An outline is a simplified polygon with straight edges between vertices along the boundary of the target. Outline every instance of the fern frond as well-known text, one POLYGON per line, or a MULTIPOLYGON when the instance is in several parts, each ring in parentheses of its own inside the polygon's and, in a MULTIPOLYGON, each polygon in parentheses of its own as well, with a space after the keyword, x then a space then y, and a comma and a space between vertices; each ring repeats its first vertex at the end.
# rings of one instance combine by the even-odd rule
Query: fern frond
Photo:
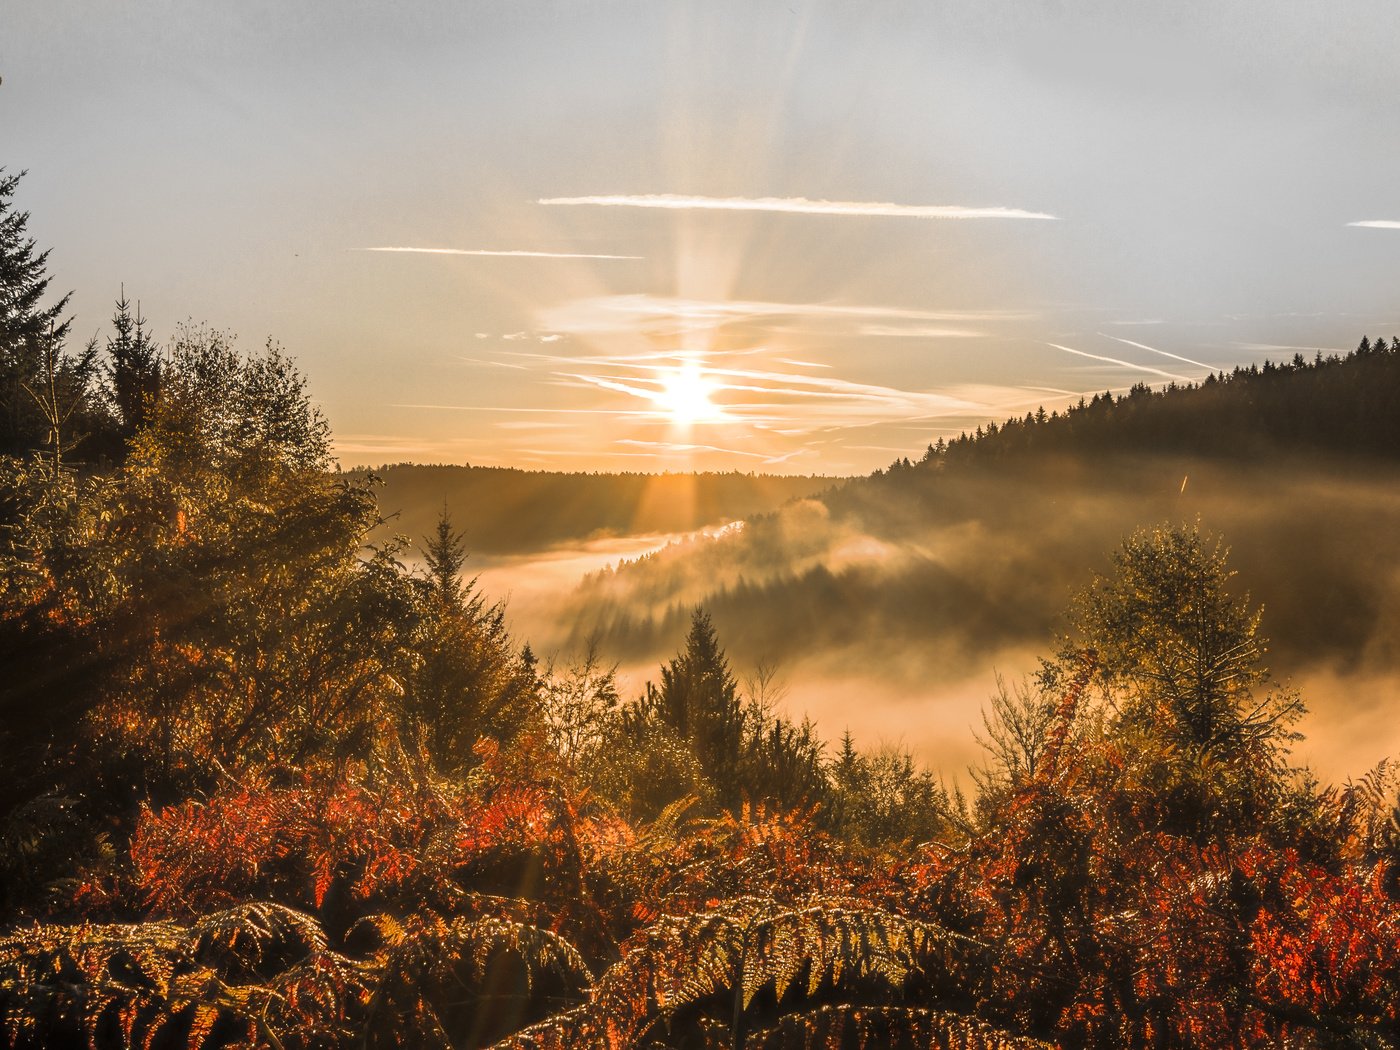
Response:
POLYGON ((1050 1044, 1010 1034, 975 1019, 958 1014, 906 1007, 829 1005, 807 1012, 787 1015, 772 1027, 750 1034, 745 1043, 746 1050, 789 1050, 793 1048, 900 1048, 904 1050, 1051 1050, 1050 1044))
POLYGON ((748 931, 743 955, 742 1002, 746 1009, 760 989, 771 984, 779 1001, 804 969, 808 975, 806 994, 810 998, 825 984, 834 987, 875 978, 893 990, 900 990, 910 977, 925 970, 937 955, 944 971, 949 967, 944 955, 952 946, 952 937, 940 927, 878 909, 851 910, 821 907, 785 913, 755 924, 748 931))
POLYGON ((369 1039, 379 1045, 420 1043, 431 1038, 453 1044, 466 1040, 475 1044, 488 1026, 487 1013, 499 1019, 541 1017, 542 984, 547 984, 558 999, 577 1004, 593 978, 585 960, 573 945, 552 931, 500 918, 492 917, 470 920, 416 919, 402 925, 393 920, 383 920, 379 928, 388 935, 378 965, 381 977, 370 1008, 369 1039))

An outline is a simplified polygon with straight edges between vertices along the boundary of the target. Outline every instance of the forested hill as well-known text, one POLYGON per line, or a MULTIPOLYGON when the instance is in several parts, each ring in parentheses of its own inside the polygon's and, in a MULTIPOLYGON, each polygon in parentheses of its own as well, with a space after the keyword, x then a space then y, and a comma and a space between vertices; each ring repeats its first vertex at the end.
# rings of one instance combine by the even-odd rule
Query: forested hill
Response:
POLYGON ((921 683, 993 666, 1009 651, 1031 647, 1056 630, 1067 596, 1125 534, 1163 521, 1198 522, 1231 544, 1243 586, 1266 604, 1265 628, 1277 645, 1276 668, 1298 675, 1319 667, 1398 671, 1400 658, 1390 641, 1400 621, 1395 581, 1400 570, 1400 343, 1366 340, 1355 353, 1237 369, 1192 386, 1099 395, 1063 412, 1033 414, 931 446, 920 462, 905 461, 748 523, 739 533, 663 552, 590 579, 575 595, 576 641, 598 630, 618 652, 639 660, 665 652, 680 639, 688 609, 703 603, 742 659, 804 660, 817 653, 845 666, 896 666, 921 683))
MULTIPOLYGON (((494 467, 397 464, 375 470, 382 483, 378 498, 389 529, 415 539, 430 532, 445 504, 464 531, 474 554, 519 553, 599 535, 688 532, 774 510, 789 499, 815 495, 837 483, 837 478, 728 473, 607 474, 548 472, 494 467)), ((362 477, 366 472, 358 469, 351 476, 362 477)))
POLYGON ((923 462, 934 466, 984 462, 1052 452, 1088 456, 1106 452, 1179 453, 1233 458, 1279 452, 1339 453, 1349 456, 1400 458, 1400 337, 1372 341, 1366 336, 1356 350, 1344 356, 1316 354, 1312 361, 1297 353, 1289 363, 1254 365, 1208 376, 1203 382, 1155 391, 1140 383, 1124 395, 1098 394, 1061 413, 1031 412, 930 446, 923 462))

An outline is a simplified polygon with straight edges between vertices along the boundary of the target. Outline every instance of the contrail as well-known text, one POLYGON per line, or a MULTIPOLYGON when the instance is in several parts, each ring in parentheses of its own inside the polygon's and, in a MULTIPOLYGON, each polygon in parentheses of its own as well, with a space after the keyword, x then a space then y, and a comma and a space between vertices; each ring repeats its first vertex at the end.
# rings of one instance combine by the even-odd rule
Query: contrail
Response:
POLYGON ((1199 361, 1165 351, 1137 342, 1119 337, 1108 336, 1104 333, 1097 333, 1102 337, 1112 339, 1119 342, 1186 363, 1214 371, 1214 367, 1199 361))
POLYGON ((1400 229, 1400 221, 1390 220, 1367 220, 1348 223, 1347 225, 1351 227, 1357 227, 1387 229, 1400 229))
POLYGON ((858 202, 769 197, 750 198, 736 197, 724 198, 667 194, 645 194, 641 195, 608 195, 548 198, 537 200, 541 205, 582 205, 687 210, 728 210, 830 215, 905 217, 939 219, 1018 219, 1055 220, 1056 216, 1045 213, 1002 207, 971 207, 951 205, 906 205, 884 202, 858 202))
POLYGON ((1188 377, 1166 372, 1161 370, 1106 356, 1093 354, 1071 348, 1058 344, 1049 342, 1045 344, 1071 354, 1118 365, 1124 367, 1160 376, 1168 379, 1177 380, 1188 383, 1192 381, 1188 377))

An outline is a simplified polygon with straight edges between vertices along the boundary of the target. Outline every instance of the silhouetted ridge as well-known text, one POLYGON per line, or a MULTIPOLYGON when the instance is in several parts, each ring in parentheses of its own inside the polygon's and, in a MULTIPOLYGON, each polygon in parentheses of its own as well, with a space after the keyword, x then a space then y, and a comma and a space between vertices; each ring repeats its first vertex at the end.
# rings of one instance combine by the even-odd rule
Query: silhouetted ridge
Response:
MULTIPOLYGON (((1310 361, 1298 353, 1287 363, 1240 366, 1230 373, 1211 374, 1199 383, 1153 390, 1143 383, 1116 397, 1110 392, 1095 395, 1062 412, 1037 411, 929 445, 921 465, 940 467, 1011 459, 1029 454, 1066 453, 1082 456, 1103 453, 1142 452, 1233 457, 1271 452, 1335 453, 1393 458, 1400 452, 1400 336, 1389 340, 1363 338, 1358 349, 1344 356, 1318 354, 1310 361)), ((911 466, 906 459, 891 465, 890 474, 911 466)))

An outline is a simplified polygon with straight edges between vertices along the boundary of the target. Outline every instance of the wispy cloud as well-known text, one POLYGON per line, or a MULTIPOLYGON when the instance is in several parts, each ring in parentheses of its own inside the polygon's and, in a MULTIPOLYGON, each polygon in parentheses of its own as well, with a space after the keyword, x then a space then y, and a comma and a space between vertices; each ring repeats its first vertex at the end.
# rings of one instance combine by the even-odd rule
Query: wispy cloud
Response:
POLYGON ((1135 341, 1109 335, 1105 333, 1098 333, 1103 337, 1156 354, 1192 365, 1210 370, 1214 367, 1205 363, 1176 354, 1149 346, 1135 341))
POLYGON ((1162 377, 1168 379, 1186 382, 1192 381, 1187 377, 1147 366, 1102 355, 1093 354, 1051 342, 1045 344, 1067 353, 1162 377))
POLYGON ((886 325, 893 332, 900 321, 929 326, 954 326, 963 332, 962 325, 1026 319, 1032 315, 1017 311, 926 310, 892 306, 819 302, 797 303, 744 300, 706 300, 635 293, 572 300, 542 311, 537 319, 542 329, 579 335, 644 332, 668 335, 709 330, 728 325, 776 322, 785 319, 810 322, 886 325))
MULTIPOLYGON (((621 395, 649 407, 640 414, 664 421, 668 414, 657 401, 680 366, 695 368, 710 387, 718 412, 704 423, 719 431, 748 427, 791 436, 825 430, 980 416, 1012 406, 1039 402, 1046 391, 991 386, 922 390, 859 382, 829 374, 824 367, 813 372, 813 363, 774 357, 768 366, 747 363, 752 353, 706 355, 650 352, 569 357, 536 352, 508 354, 514 361, 534 361, 550 382, 621 395)), ((637 416, 636 409, 618 415, 637 416)))
POLYGON ((436 255, 519 258, 609 260, 641 260, 643 256, 604 254, 549 252, 522 250, 501 250, 438 248, 403 246, 380 246, 357 249, 366 252, 427 254, 436 255))
POLYGON ((1348 223, 1347 225, 1351 227, 1375 228, 1380 229, 1400 229, 1400 221, 1394 220, 1366 220, 1348 223))
POLYGON ((645 412, 620 412, 614 409, 584 408, 555 408, 489 405, 471 405, 428 403, 393 403, 388 407, 401 409, 483 413, 524 414, 554 416, 582 415, 615 417, 627 415, 650 418, 655 413, 645 412))
POLYGON ((936 326, 922 326, 914 325, 908 326, 873 324, 867 324, 860 327, 857 334, 872 337, 915 338, 933 339, 940 338, 972 338, 981 337, 987 334, 979 330, 936 326))
POLYGON ((685 210, 715 210, 853 216, 899 217, 930 219, 1010 219, 1055 220, 1056 216, 1045 213, 1005 207, 971 207, 955 205, 910 205, 885 202, 863 202, 816 200, 800 197, 717 197, 670 194, 642 194, 638 195, 607 195, 545 198, 538 201, 541 205, 598 206, 685 210))
POLYGON ((345 434, 337 436, 333 443, 336 453, 341 454, 353 453, 358 454, 387 454, 405 456, 439 451, 437 445, 413 438, 396 435, 358 434, 345 434))
POLYGON ((1236 348, 1252 352, 1284 352, 1288 351, 1313 353, 1318 352, 1339 353, 1347 353, 1346 348, 1315 345, 1307 346, 1295 344, 1284 344, 1238 341, 1230 344, 1236 348))
POLYGON ((619 439, 616 444, 626 446, 645 448, 670 453, 712 452, 763 459, 770 458, 767 453, 716 446, 707 444, 681 443, 665 441, 652 441, 636 439, 619 439))

